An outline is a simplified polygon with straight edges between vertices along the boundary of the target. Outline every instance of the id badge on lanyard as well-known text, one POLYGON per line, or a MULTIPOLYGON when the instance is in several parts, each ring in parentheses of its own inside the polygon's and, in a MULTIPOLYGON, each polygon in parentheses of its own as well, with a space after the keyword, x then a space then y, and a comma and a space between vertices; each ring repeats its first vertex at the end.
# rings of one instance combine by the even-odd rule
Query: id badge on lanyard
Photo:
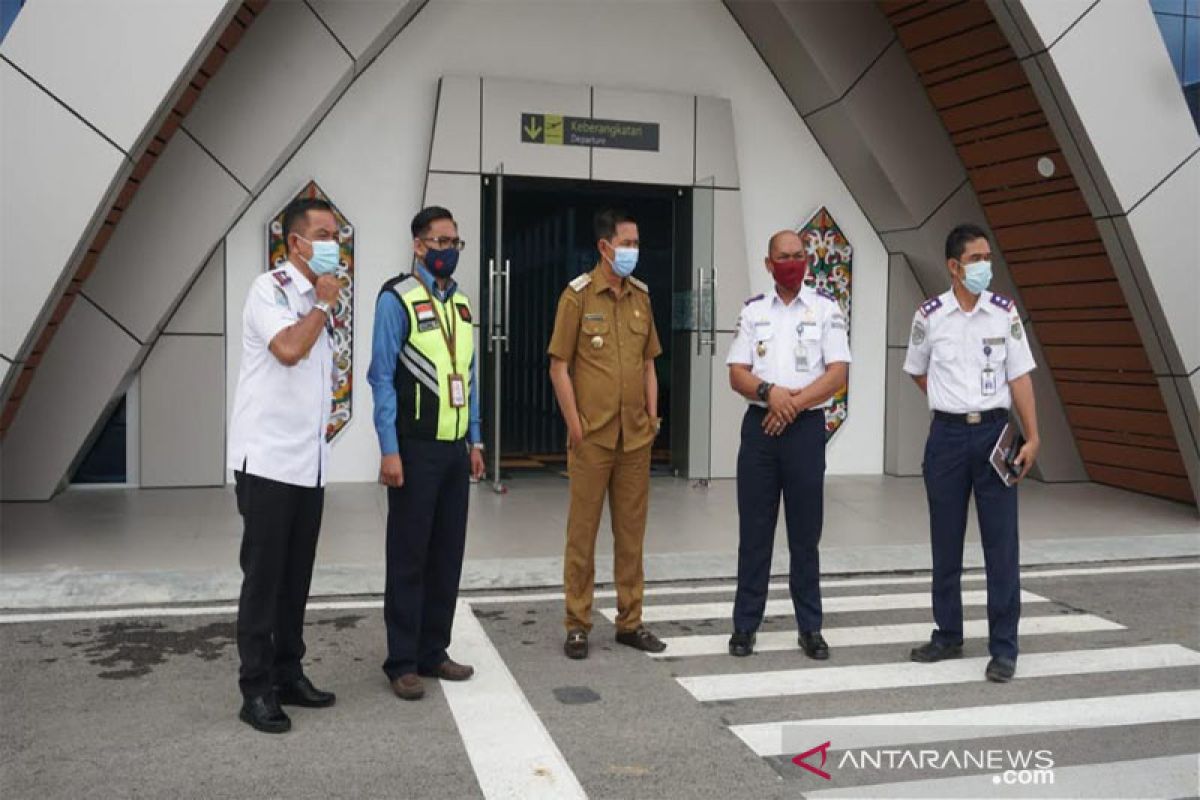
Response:
POLYGON ((983 350, 985 357, 989 359, 989 363, 984 368, 981 373, 981 393, 983 397, 995 396, 997 390, 996 373, 990 362, 992 348, 986 343, 983 350))
POLYGON ((466 386, 464 377, 460 374, 455 373, 448 376, 448 385, 450 396, 450 405, 454 408, 462 408, 466 406, 466 386))

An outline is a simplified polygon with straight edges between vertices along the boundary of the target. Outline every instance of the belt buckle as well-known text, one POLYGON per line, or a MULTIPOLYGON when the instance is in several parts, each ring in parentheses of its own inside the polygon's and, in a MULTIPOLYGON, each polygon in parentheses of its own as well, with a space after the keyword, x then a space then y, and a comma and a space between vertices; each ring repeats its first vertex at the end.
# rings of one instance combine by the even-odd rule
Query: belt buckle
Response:
POLYGON ((982 419, 982 413, 977 411, 974 411, 965 413, 965 420, 968 425, 975 425, 981 423, 982 419))

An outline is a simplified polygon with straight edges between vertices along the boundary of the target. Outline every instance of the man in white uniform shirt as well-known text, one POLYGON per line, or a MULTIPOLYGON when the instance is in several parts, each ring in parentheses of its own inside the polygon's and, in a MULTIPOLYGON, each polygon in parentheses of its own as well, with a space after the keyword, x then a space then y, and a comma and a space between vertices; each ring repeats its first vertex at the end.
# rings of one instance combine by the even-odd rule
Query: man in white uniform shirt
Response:
POLYGON ((752 654, 756 631, 764 615, 778 511, 782 492, 790 554, 790 590, 802 649, 809 658, 827 659, 830 651, 821 633, 822 617, 818 551, 823 519, 823 485, 825 469, 825 409, 833 395, 846 384, 850 357, 845 316, 832 296, 804 283, 808 260, 800 235, 787 229, 772 236, 764 262, 776 285, 771 293, 746 300, 727 360, 732 389, 750 402, 742 422, 737 471, 739 526, 738 582, 729 652, 740 657, 752 654))
POLYGON ((245 525, 239 561, 244 575, 238 611, 237 640, 240 661, 239 686, 244 699, 239 718, 262 732, 285 733, 292 725, 279 703, 321 708, 334 704, 334 694, 317 690, 302 672, 304 618, 322 513, 328 450, 325 434, 331 406, 333 351, 329 332, 340 287, 334 273, 339 264, 338 225, 328 202, 307 198, 294 201, 284 211, 283 227, 289 259, 285 266, 260 275, 253 283, 244 307, 242 357, 230 428, 227 465, 235 472, 237 504, 245 525))
POLYGON ((911 660, 928 663, 961 656, 963 637, 961 578, 964 540, 969 500, 974 493, 985 561, 990 660, 984 672, 989 681, 1008 682, 1015 673, 1020 600, 1017 486, 1008 486, 991 465, 991 452, 1009 420, 1010 404, 1016 407, 1027 441, 1017 454, 1018 481, 1033 467, 1040 445, 1031 376, 1035 365, 1014 300, 986 290, 991 278, 991 248, 985 232, 975 225, 959 225, 947 237, 945 254, 952 285, 950 290, 921 304, 914 317, 904 369, 927 395, 933 418, 924 454, 923 472, 929 506, 932 555, 932 603, 936 627, 929 642, 911 651, 911 660))

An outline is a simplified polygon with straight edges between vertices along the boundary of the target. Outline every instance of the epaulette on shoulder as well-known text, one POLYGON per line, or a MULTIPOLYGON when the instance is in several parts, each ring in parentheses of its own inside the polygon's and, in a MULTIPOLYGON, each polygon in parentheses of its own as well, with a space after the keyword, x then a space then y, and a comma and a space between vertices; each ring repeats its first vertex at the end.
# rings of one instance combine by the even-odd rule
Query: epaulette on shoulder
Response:
POLYGON ((744 301, 744 305, 748 305, 764 298, 765 295, 761 293, 752 297, 751 297, 744 301))
POLYGON ((273 278, 281 287, 289 285, 292 281, 291 277, 287 272, 285 268, 281 268, 271 271, 270 273, 273 278))
POLYGON ((592 279, 591 273, 583 273, 571 281, 570 280, 569 286, 576 292, 582 292, 590 283, 592 279))
POLYGON ((649 293, 649 287, 642 281, 631 276, 627 279, 631 285, 647 294, 649 293))
POLYGON ((828 290, 824 288, 816 288, 816 294, 826 299, 836 303, 837 301, 836 297, 828 290))
POLYGON ((1014 301, 1009 297, 996 293, 992 293, 991 298, 992 303, 1008 312, 1014 309, 1014 301))
POLYGON ((919 310, 922 316, 927 318, 935 311, 942 306, 942 301, 939 295, 926 300, 920 305, 919 310))

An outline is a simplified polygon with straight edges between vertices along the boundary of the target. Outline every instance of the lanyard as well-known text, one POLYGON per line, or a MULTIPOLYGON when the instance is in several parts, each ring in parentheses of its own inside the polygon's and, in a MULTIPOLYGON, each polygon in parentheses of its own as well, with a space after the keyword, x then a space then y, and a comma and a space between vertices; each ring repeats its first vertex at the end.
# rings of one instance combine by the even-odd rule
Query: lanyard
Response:
MULTIPOLYGON (((449 320, 447 324, 443 325, 443 316, 438 310, 439 304, 445 312, 445 305, 435 300, 432 292, 429 287, 425 286, 427 295, 433 308, 438 327, 446 344, 451 357, 452 370, 457 368, 456 345, 457 324, 454 313, 447 313, 449 320)), ((455 304, 451 302, 451 308, 455 304)))

